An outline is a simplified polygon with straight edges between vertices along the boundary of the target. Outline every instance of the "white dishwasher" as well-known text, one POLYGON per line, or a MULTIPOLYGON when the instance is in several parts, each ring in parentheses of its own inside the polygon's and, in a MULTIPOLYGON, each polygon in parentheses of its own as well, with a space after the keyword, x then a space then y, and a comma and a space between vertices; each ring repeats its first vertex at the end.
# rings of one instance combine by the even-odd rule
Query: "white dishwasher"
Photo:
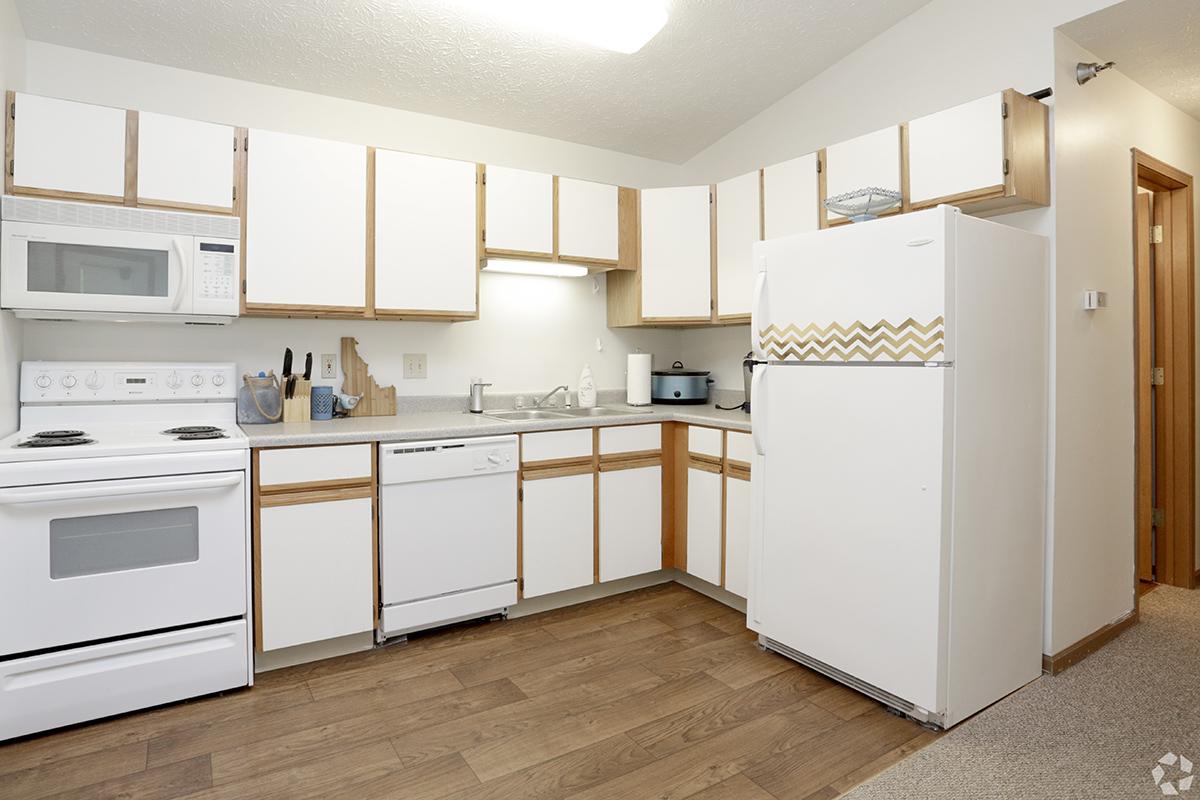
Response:
POLYGON ((381 521, 380 571, 382 608, 379 639, 421 629, 502 612, 517 601, 517 499, 518 438, 514 435, 388 444, 380 447, 381 521))

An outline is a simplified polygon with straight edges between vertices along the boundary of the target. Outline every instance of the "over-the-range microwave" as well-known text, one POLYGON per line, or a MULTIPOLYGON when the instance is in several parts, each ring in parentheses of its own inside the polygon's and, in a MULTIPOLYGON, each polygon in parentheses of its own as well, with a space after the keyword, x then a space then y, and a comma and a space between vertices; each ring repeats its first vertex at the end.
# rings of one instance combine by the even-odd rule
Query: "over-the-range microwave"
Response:
POLYGON ((20 317, 43 319, 107 319, 133 321, 166 321, 211 324, 226 324, 238 315, 240 224, 238 217, 143 209, 12 196, 0 200, 0 307, 13 310, 20 317))

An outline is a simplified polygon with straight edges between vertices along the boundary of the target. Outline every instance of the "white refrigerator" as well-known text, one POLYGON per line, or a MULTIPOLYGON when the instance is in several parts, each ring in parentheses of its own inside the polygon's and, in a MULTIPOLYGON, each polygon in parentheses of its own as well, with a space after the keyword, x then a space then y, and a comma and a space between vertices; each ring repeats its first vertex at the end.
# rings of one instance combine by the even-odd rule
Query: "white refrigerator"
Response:
POLYGON ((1047 239, 941 207, 755 244, 756 281, 751 329, 756 359, 752 390, 752 428, 755 445, 748 623, 764 645, 931 725, 947 728, 1036 678, 1041 671, 1047 402, 1047 239))

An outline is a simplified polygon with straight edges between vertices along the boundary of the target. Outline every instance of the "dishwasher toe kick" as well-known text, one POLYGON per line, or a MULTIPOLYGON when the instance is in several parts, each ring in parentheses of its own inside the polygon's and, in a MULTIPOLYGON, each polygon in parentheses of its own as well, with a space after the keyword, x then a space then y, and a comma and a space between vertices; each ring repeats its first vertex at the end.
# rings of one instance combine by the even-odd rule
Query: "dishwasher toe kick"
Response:
POLYGON ((383 607, 380 624, 383 634, 390 637, 403 634, 437 625, 449 624, 502 612, 517 602, 517 584, 515 580, 491 586, 383 607))

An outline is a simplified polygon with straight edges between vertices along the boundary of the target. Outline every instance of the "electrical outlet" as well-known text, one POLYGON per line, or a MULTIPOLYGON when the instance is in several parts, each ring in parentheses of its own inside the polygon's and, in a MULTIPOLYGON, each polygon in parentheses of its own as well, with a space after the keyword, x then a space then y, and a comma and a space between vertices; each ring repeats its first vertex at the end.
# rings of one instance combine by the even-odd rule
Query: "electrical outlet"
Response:
POLYGON ((404 363, 403 376, 406 379, 425 379, 427 376, 427 369, 426 354, 421 353, 419 354, 404 354, 403 359, 404 363))
POLYGON ((323 379, 336 379, 337 375, 337 358, 335 354, 321 354, 321 375, 323 379))

